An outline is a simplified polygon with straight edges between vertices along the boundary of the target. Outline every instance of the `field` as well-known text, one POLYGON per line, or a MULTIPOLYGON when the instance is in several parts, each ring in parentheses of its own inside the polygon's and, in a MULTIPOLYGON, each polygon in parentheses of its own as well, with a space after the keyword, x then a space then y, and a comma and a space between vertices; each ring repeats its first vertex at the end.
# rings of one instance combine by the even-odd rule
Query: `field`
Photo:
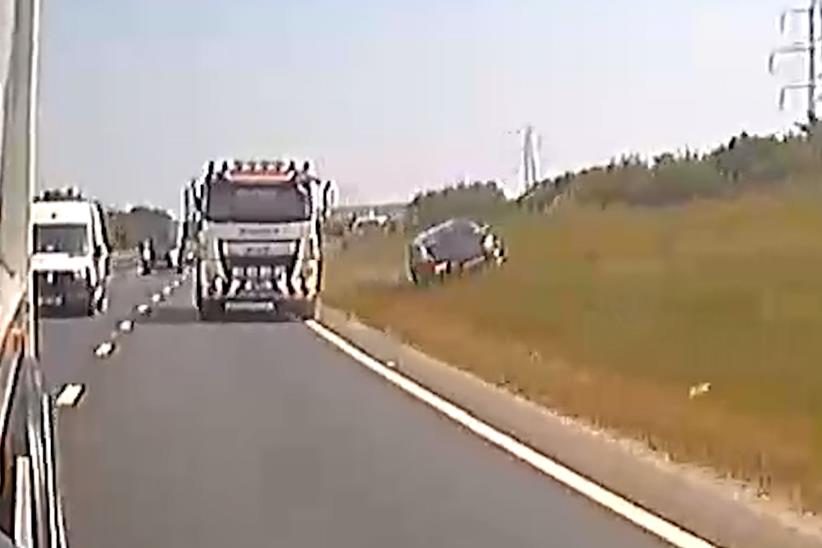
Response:
POLYGON ((679 460, 708 464, 725 473, 754 483, 763 494, 784 498, 797 508, 822 510, 822 196, 806 190, 713 201, 696 201, 678 207, 586 207, 570 204, 551 215, 511 213, 497 224, 508 245, 511 261, 501 268, 425 290, 413 288, 403 281, 403 236, 371 236, 354 242, 329 262, 326 302, 353 312, 364 321, 390 330, 427 352, 550 407, 643 440, 679 460), (709 391, 691 398, 690 387, 710 382, 709 391))

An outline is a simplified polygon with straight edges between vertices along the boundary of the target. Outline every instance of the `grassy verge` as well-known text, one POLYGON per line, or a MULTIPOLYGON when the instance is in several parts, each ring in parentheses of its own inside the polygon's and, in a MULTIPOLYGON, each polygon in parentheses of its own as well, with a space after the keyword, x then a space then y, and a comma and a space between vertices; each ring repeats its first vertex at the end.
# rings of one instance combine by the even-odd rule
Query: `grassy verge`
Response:
POLYGON ((822 199, 805 194, 778 197, 750 196, 732 201, 692 203, 679 208, 587 208, 570 206, 551 217, 521 214, 509 217, 500 226, 510 249, 511 262, 499 269, 430 289, 415 289, 402 282, 403 237, 377 236, 353 243, 329 264, 326 300, 378 326, 387 327, 427 351, 534 400, 644 440, 680 459, 707 464, 760 486, 763 493, 786 497, 799 508, 822 510, 822 199), (710 381, 709 393, 690 399, 689 386, 710 381))

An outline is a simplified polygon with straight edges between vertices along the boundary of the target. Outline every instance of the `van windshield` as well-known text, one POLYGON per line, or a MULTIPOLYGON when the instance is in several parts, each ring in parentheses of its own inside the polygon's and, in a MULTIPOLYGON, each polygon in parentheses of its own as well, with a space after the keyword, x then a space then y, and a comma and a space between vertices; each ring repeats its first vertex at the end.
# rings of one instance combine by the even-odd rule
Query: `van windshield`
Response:
POLYGON ((88 253, 87 224, 76 223, 78 224, 39 224, 34 227, 34 251, 42 253, 66 253, 73 256, 84 255, 88 253))

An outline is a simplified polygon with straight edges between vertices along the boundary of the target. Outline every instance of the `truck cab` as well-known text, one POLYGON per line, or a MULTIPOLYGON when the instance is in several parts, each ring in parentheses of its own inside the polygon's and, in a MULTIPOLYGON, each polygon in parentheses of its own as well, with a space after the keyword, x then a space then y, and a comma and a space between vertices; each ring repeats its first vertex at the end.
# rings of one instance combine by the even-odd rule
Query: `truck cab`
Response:
POLYGON ((314 318, 322 281, 322 255, 321 226, 328 207, 328 183, 322 183, 305 169, 297 170, 294 162, 287 164, 283 161, 259 162, 226 161, 218 172, 214 163, 209 164, 199 203, 200 225, 197 235, 197 257, 194 269, 194 303, 202 320, 218 319, 231 309, 262 310, 293 315, 303 319, 314 318))
POLYGON ((31 209, 31 259, 33 282, 39 306, 44 310, 57 309, 80 315, 91 315, 105 311, 107 304, 107 285, 110 272, 110 251, 102 208, 99 203, 84 199, 76 194, 62 195, 47 192, 35 199, 31 209))

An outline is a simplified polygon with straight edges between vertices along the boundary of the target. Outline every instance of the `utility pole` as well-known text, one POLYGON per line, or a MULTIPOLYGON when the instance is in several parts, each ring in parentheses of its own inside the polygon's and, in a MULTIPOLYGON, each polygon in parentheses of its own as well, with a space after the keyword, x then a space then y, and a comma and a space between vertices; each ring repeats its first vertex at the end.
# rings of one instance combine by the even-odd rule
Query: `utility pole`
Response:
POLYGON ((787 32, 789 20, 793 16, 805 17, 807 24, 807 40, 795 42, 775 49, 771 52, 769 60, 769 72, 775 75, 777 57, 784 55, 807 55, 808 74, 804 80, 789 83, 781 87, 779 98, 779 109, 784 111, 787 93, 793 90, 805 90, 807 94, 806 112, 808 121, 806 130, 810 131, 815 125, 817 121, 816 109, 817 97, 817 80, 819 76, 817 72, 817 16, 822 23, 822 11, 819 0, 810 0, 809 6, 805 8, 791 8, 783 11, 780 18, 780 32, 784 37, 787 32))

